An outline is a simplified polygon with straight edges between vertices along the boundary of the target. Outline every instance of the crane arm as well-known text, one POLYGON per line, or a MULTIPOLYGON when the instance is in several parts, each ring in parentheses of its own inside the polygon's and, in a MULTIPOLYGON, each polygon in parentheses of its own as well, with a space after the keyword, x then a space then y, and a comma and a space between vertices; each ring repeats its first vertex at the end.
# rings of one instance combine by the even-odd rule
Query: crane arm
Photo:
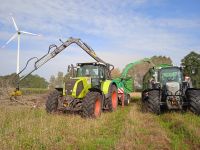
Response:
POLYGON ((33 72, 42 66, 61 52, 66 48, 72 44, 76 44, 81 48, 94 59, 98 62, 105 64, 109 69, 111 65, 114 69, 114 66, 108 63, 107 63, 97 56, 93 49, 90 47, 85 43, 80 40, 82 39, 74 38, 70 37, 67 41, 63 42, 60 40, 63 43, 59 46, 58 46, 54 44, 49 46, 49 48, 48 53, 43 56, 40 58, 34 57, 28 60, 26 66, 17 74, 20 78, 19 77, 19 82, 25 78, 33 72), (34 66, 32 70, 25 75, 20 77, 20 76, 26 69, 30 61, 34 59, 38 59, 34 62, 34 66))

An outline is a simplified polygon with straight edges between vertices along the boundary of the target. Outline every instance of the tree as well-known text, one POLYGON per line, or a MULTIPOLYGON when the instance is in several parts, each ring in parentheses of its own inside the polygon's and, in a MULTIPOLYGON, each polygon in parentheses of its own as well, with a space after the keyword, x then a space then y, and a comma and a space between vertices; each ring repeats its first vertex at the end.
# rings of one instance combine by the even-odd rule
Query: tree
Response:
POLYGON ((55 88, 55 83, 56 79, 54 75, 51 75, 49 83, 49 88, 51 89, 55 88))
POLYGON ((172 61, 170 57, 162 56, 153 56, 152 58, 151 56, 151 61, 156 65, 163 64, 167 64, 172 65, 172 61))
POLYGON ((56 87, 62 87, 63 85, 64 78, 63 73, 64 72, 58 72, 56 79, 56 87))
POLYGON ((111 71, 111 76, 113 79, 116 78, 120 77, 121 73, 119 68, 116 68, 111 71))
POLYGON ((1 87, 15 87, 17 82, 18 78, 16 75, 16 73, 11 73, 13 74, 2 76, 0 76, 0 81, 1 87))
MULTIPOLYGON (((32 75, 32 74, 28 76, 27 77, 20 81, 20 87, 25 88, 47 88, 48 84, 48 83, 44 78, 39 76, 40 75, 32 75)), ((17 77, 16 73, 15 73, 8 75, 4 76, 0 76, 0 79, 1 87, 15 87, 17 86, 18 76, 17 77)))
POLYGON ((187 76, 191 77, 192 82, 194 87, 199 88, 200 88, 200 54, 196 53, 197 52, 192 51, 181 60, 181 64, 183 67, 183 72, 185 76, 187 76))
POLYGON ((74 69, 70 69, 64 77, 64 80, 65 82, 69 80, 71 77, 75 77, 77 72, 77 70, 76 69, 72 70, 74 69))
POLYGON ((47 88, 48 84, 48 83, 44 78, 39 76, 40 75, 34 75, 30 74, 32 75, 27 76, 25 79, 21 80, 20 85, 20 87, 29 88, 47 88))
POLYGON ((63 84, 67 75, 65 77, 63 73, 64 72, 58 72, 56 78, 53 74, 50 78, 50 82, 49 80, 50 84, 49 82, 49 88, 52 89, 56 87, 59 88, 63 87, 63 84))

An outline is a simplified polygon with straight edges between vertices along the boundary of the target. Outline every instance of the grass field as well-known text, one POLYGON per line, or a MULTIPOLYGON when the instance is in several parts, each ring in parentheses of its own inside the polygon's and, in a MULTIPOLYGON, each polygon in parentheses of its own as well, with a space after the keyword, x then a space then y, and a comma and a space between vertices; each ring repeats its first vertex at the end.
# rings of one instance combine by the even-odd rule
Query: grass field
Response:
POLYGON ((108 112, 103 113, 99 119, 84 119, 77 115, 55 114, 54 115, 46 113, 44 108, 42 107, 36 109, 26 106, 0 106, 0 149, 39 149, 43 150, 48 149, 117 149, 126 149, 178 149, 200 149, 200 118, 197 116, 189 112, 183 114, 178 112, 166 113, 159 116, 148 113, 142 113, 140 109, 139 93, 135 93, 131 96, 135 96, 134 101, 130 106, 124 108, 120 108, 115 112, 110 113, 108 112))

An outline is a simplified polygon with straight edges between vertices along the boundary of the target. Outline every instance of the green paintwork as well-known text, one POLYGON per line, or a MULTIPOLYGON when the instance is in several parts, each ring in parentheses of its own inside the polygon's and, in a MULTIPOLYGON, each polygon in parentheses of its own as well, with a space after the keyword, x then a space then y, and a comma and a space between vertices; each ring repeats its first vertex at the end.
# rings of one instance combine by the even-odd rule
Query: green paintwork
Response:
MULTIPOLYGON (((73 78, 71 79, 75 79, 77 80, 75 84, 74 85, 71 96, 74 98, 76 98, 81 99, 85 97, 89 90, 89 88, 90 90, 92 86, 91 83, 91 77, 75 77, 77 78, 73 78), (77 85, 80 83, 78 82, 83 82, 83 87, 84 87, 80 94, 78 95, 76 95, 77 87, 77 85)), ((105 95, 108 94, 110 85, 113 82, 110 80, 104 80, 106 81, 102 81, 101 84, 101 90, 105 95)), ((63 96, 67 95, 65 93, 65 88, 63 88, 63 96)), ((64 85, 63 87, 65 87, 64 85)))
POLYGON ((173 66, 172 65, 166 64, 158 64, 160 65, 156 65, 155 68, 158 69, 169 67, 173 66))
POLYGON ((133 79, 131 78, 121 79, 123 78, 117 78, 113 80, 114 84, 115 82, 118 88, 123 88, 125 93, 128 93, 133 92, 133 79))
POLYGON ((91 87, 91 77, 77 77, 72 79, 78 79, 75 84, 73 88, 72 95, 71 96, 75 98, 79 98, 80 99, 85 97, 91 87), (79 95, 76 95, 77 87, 78 83, 82 81, 83 82, 83 86, 84 88, 83 89, 79 95))
POLYGON ((108 94, 110 85, 112 81, 110 80, 106 80, 102 82, 101 85, 101 89, 105 95, 108 94))
POLYGON ((150 64, 150 59, 146 58, 143 59, 138 61, 136 61, 127 65, 124 69, 120 77, 113 80, 113 82, 115 82, 116 83, 118 88, 123 88, 125 93, 129 93, 134 91, 134 86, 133 88, 134 83, 134 79, 131 78, 133 77, 128 77, 128 74, 129 70, 135 66, 144 62, 149 62, 150 64))

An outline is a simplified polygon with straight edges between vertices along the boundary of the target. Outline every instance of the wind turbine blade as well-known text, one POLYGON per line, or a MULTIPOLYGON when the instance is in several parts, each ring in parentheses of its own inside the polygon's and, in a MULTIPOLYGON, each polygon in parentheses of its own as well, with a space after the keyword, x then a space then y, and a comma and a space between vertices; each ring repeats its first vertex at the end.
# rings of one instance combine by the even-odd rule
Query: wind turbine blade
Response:
POLYGON ((13 17, 11 16, 14 26, 17 32, 19 30, 13 17))
POLYGON ((3 48, 8 44, 15 38, 17 37, 17 33, 16 33, 1 47, 3 48))
POLYGON ((39 34, 35 34, 30 32, 24 31, 20 31, 20 33, 32 35, 37 36, 42 36, 39 34))

